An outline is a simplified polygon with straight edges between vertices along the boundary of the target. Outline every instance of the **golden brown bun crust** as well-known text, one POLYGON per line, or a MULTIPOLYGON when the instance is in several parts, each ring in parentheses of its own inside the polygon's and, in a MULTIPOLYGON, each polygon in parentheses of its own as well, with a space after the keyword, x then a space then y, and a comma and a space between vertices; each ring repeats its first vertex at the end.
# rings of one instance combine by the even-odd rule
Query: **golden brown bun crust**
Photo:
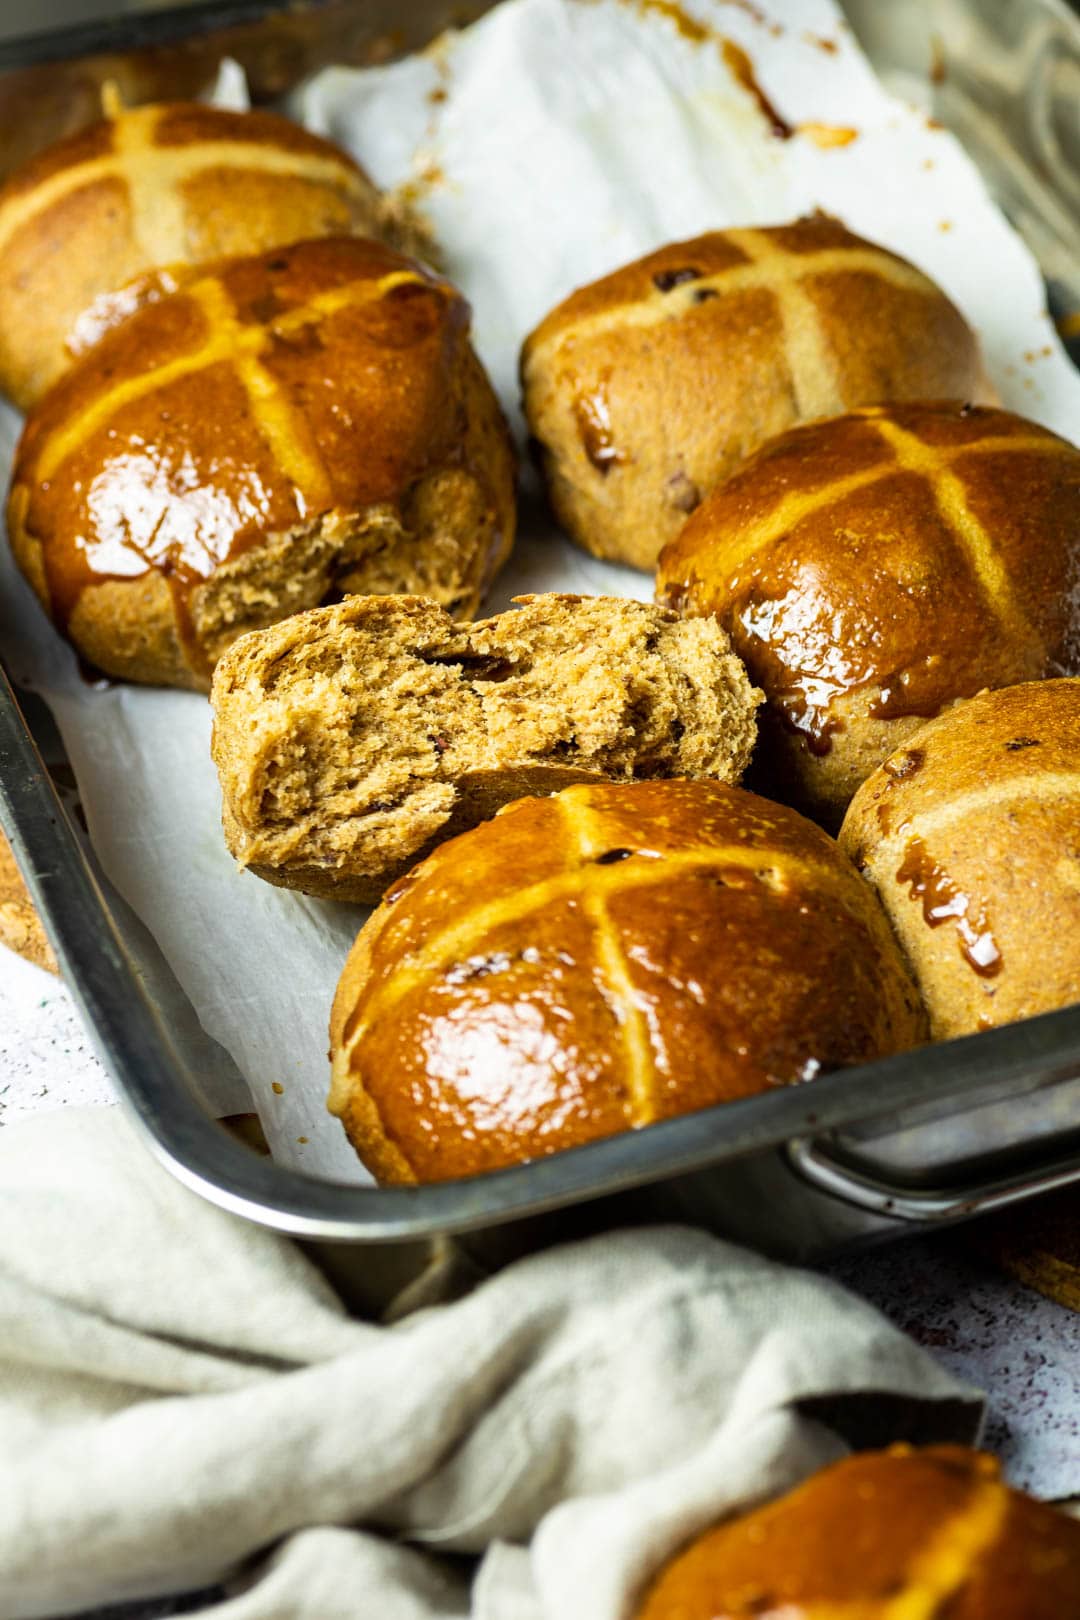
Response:
POLYGON ((256 253, 306 238, 350 233, 379 234, 380 195, 348 154, 283 118, 264 112, 236 112, 179 102, 125 110, 47 149, 11 175, 0 190, 0 387, 22 410, 31 407, 76 358, 119 320, 190 273, 191 268, 227 256, 256 253))
POLYGON ((561 523, 580 544, 596 555, 648 569, 700 500, 761 444, 799 422, 879 401, 925 398, 991 399, 975 338, 955 307, 928 278, 898 257, 854 235, 836 220, 817 215, 780 228, 714 232, 687 242, 671 244, 572 294, 543 320, 523 346, 522 375, 526 416, 540 448, 552 504, 561 523))
POLYGON ((861 786, 841 828, 841 845, 876 888, 922 988, 936 1038, 949 1038, 1080 1002, 1080 679, 1025 684, 977 696, 921 729, 861 786))
POLYGON ((724 1523, 697 1539, 662 1571, 637 1613, 636 1620, 747 1620, 751 1616, 783 1616, 783 1620, 818 1620, 849 1615, 855 1620, 897 1620, 907 1615, 952 1620, 1060 1620, 1080 1612, 1080 1523, 1002 1484, 995 1459, 958 1446, 938 1446, 915 1451, 898 1445, 888 1451, 858 1454, 821 1471, 778 1501, 724 1523))
POLYGON ((793 811, 719 783, 679 781, 572 787, 550 798, 519 800, 486 824, 444 845, 394 887, 358 937, 339 984, 331 1024, 332 1102, 363 1162, 383 1181, 432 1181, 472 1175, 915 1045, 925 1033, 922 1009, 875 899, 828 837, 793 811))
POLYGON ((495 396, 469 343, 469 306, 450 284, 380 244, 355 236, 303 242, 256 257, 232 260, 127 319, 66 374, 28 418, 15 463, 8 527, 17 559, 53 617, 89 661, 113 675, 152 683, 205 686, 216 658, 236 636, 321 602, 329 593, 415 591, 469 618, 511 545, 514 525, 513 453, 495 396))
POLYGON ((716 613, 767 699, 760 752, 766 788, 835 827, 858 784, 928 718, 981 689, 1080 671, 1080 452, 1048 431, 1009 413, 942 402, 869 408, 793 430, 762 449, 706 501, 660 558, 657 599, 686 613, 716 613))
POLYGON ((387 887, 436 844, 477 824, 517 797, 555 792, 573 782, 703 776, 737 783, 756 739, 755 710, 760 699, 714 619, 689 620, 636 600, 551 593, 520 599, 517 609, 473 625, 456 625, 433 601, 408 596, 352 597, 244 637, 227 650, 215 670, 213 752, 222 786, 224 832, 230 852, 258 877, 330 898, 376 905, 387 887))
POLYGON ((56 974, 58 969, 53 951, 4 835, 0 831, 0 945, 12 950, 34 964, 56 974))

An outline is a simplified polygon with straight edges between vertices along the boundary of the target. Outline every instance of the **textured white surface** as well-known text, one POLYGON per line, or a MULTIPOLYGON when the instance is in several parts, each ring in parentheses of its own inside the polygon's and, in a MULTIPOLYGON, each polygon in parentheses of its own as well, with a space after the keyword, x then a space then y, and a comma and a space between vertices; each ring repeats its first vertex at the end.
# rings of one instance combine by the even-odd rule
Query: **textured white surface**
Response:
POLYGON ((0 947, 0 1128, 30 1113, 71 1104, 105 1103, 114 1100, 110 1082, 94 1052, 67 990, 57 978, 0 947))
POLYGON ((1051 1501, 1080 1494, 1080 1315, 1021 1286, 965 1250, 966 1237, 960 1232, 893 1246, 828 1268, 834 1276, 872 1301, 952 1372, 989 1392, 986 1445, 1002 1458, 1009 1480, 1051 1501))

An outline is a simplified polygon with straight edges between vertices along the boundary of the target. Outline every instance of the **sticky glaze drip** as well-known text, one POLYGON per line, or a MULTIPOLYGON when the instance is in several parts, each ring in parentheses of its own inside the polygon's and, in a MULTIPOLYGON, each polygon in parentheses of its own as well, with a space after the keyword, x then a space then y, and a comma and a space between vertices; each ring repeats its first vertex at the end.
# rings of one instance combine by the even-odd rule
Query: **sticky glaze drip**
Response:
POLYGON ((799 690, 771 694, 769 702, 787 730, 802 737, 810 754, 817 758, 824 758, 832 750, 832 738, 845 730, 843 722, 828 712, 836 690, 827 689, 817 701, 811 699, 809 682, 807 686, 799 690))
POLYGON ((863 682, 864 672, 854 665, 838 641, 816 632, 814 625, 805 623, 798 604, 786 599, 760 601, 751 598, 731 617, 721 616, 738 652, 753 672, 753 679, 767 691, 771 707, 787 729, 802 736, 810 753, 821 758, 831 751, 833 736, 844 730, 844 722, 831 712, 837 696, 863 682))
POLYGON ((961 953, 968 964, 981 978, 995 977, 1001 970, 1003 961, 986 916, 931 857, 922 838, 912 837, 906 846, 902 862, 896 873, 897 882, 909 887, 911 900, 921 900, 923 919, 932 929, 950 921, 955 923, 960 939, 961 953))
POLYGON ((735 79, 754 99, 769 125, 771 132, 778 138, 787 140, 795 133, 793 126, 785 120, 766 95, 757 80, 751 59, 743 49, 730 39, 724 39, 721 46, 724 62, 735 79))
POLYGON ((902 752, 885 761, 882 768, 892 782, 899 782, 910 779, 920 770, 925 760, 925 753, 923 749, 913 748, 902 752))
MULTIPOLYGON (((86 359, 99 391, 85 408, 87 426, 42 477, 31 459, 16 474, 28 532, 50 536, 43 553, 52 613, 65 632, 85 590, 92 585, 158 573, 169 586, 179 637, 194 668, 205 670, 191 613, 191 596, 221 564, 331 510, 394 501, 437 461, 454 466, 466 458, 454 435, 455 412, 442 409, 469 325, 466 307, 440 284, 390 263, 365 264, 371 248, 360 243, 347 282, 334 262, 324 269, 315 243, 289 260, 266 259, 263 276, 292 267, 298 284, 284 303, 275 287, 272 308, 264 285, 250 271, 242 289, 231 288, 227 276, 194 284, 116 328, 86 359), (401 415, 422 414, 427 431, 410 435, 386 418, 382 432, 360 434, 369 420, 372 367, 396 380, 401 415), (315 419, 308 404, 308 371, 328 364, 326 346, 333 348, 340 403, 315 419), (139 366, 139 343, 162 346, 157 364, 139 366), (235 413, 236 430, 220 418, 224 407, 235 413)), ((63 417, 50 412, 35 423, 37 460, 49 457, 71 428, 63 417)))
POLYGON ((673 581, 658 581, 657 590, 657 598, 660 603, 676 612, 682 611, 690 595, 691 587, 688 581, 673 581))
MULTIPOLYGON (((935 718, 940 712, 947 695, 931 666, 933 661, 928 659, 925 667, 894 672, 884 676, 871 675, 858 684, 868 684, 875 679, 880 679, 880 695, 867 712, 872 718, 886 720, 906 717, 935 718)), ((978 687, 969 680, 970 690, 954 690, 952 696, 973 696, 978 687)))
POLYGON ((599 387, 590 394, 578 396, 574 404, 574 414, 586 456, 592 465, 605 477, 614 467, 622 465, 625 459, 614 443, 607 397, 603 387, 599 387))

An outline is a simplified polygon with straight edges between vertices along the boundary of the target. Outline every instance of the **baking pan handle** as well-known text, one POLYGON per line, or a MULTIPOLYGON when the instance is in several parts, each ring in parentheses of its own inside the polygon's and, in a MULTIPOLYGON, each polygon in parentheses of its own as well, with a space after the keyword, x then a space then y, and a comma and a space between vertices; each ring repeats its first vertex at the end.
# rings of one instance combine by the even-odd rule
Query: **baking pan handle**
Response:
POLYGON ((958 1188, 925 1190, 907 1188, 836 1158, 818 1139, 799 1137, 787 1143, 787 1156, 796 1172, 815 1187, 856 1207, 912 1223, 943 1222, 983 1214, 1080 1181, 1080 1148, 1069 1158, 1038 1167, 1029 1167, 1010 1176, 958 1188))

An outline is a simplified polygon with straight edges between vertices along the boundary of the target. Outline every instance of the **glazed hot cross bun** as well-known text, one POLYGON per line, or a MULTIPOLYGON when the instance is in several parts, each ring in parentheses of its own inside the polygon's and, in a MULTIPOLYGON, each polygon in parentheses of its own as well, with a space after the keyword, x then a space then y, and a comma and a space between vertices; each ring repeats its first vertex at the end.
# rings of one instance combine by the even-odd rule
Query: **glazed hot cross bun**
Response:
POLYGON ((853 798, 840 833, 841 846, 874 885, 920 984, 935 1036, 942 1039, 975 1032, 1080 1002, 1080 679, 1028 683, 981 694, 920 729, 869 777, 853 798))
POLYGON ((226 262, 128 318, 63 377, 28 418, 16 459, 7 517, 14 554, 49 612, 88 661, 110 675, 151 683, 206 688, 216 659, 237 636, 341 594, 407 592, 429 596, 460 618, 470 618, 511 546, 514 529, 514 456, 500 407, 470 343, 470 306, 448 282, 387 247, 361 237, 329 237, 226 262))
POLYGON ((333 1077, 330 1103, 364 1162, 382 1181, 427 1182, 472 1175, 892 1053, 922 1040, 926 1026, 918 996, 873 893, 823 832, 794 811, 719 782, 675 780, 570 787, 551 797, 519 799, 487 823, 441 846, 392 888, 357 938, 337 989, 331 1027, 333 1077))
POLYGON ((929 718, 978 690, 1080 671, 1080 451, 1047 430, 1008 412, 945 402, 871 407, 791 430, 765 446, 706 500, 660 557, 657 599, 688 614, 716 614, 767 700, 755 781, 835 828, 858 785, 929 718))
POLYGON ((146 302, 172 290, 197 267, 226 256, 249 254, 316 236, 352 233, 380 235, 380 196, 371 181, 345 152, 285 119, 266 112, 237 112, 191 103, 155 104, 125 110, 114 95, 107 99, 107 117, 47 149, 14 172, 0 189, 0 387, 22 410, 31 407, 82 352, 146 302))

